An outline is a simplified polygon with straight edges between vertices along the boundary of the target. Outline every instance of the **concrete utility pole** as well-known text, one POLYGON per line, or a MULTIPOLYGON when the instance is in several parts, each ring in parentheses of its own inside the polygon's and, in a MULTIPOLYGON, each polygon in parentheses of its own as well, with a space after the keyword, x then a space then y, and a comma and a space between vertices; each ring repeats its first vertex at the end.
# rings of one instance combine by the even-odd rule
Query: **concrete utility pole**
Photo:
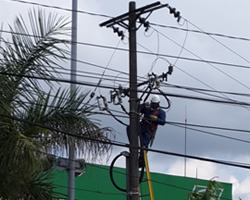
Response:
POLYGON ((146 20, 149 15, 155 10, 165 7, 169 7, 171 13, 175 14, 175 16, 179 18, 179 13, 176 13, 174 8, 172 8, 167 4, 161 4, 159 1, 143 7, 136 9, 135 1, 134 3, 133 1, 129 3, 129 12, 116 17, 109 20, 100 24, 100 26, 112 27, 115 33, 116 33, 123 38, 123 32, 113 25, 118 25, 129 30, 129 78, 130 86, 129 90, 130 116, 129 125, 130 123, 130 144, 129 165, 129 169, 126 170, 129 172, 127 187, 128 194, 127 199, 132 200, 139 200, 140 196, 139 189, 139 183, 138 160, 138 153, 139 145, 138 141, 139 129, 139 101, 137 95, 137 64, 136 31, 140 28, 142 24, 148 29, 149 24, 146 20), (146 13, 149 13, 146 19, 140 16, 146 13), (136 22, 139 18, 140 25, 137 29, 136 22), (127 25, 125 21, 129 21, 127 25))
POLYGON ((129 159, 130 159, 129 173, 130 171, 129 180, 130 191, 128 195, 129 195, 131 200, 138 200, 139 198, 139 190, 138 167, 138 146, 139 148, 138 138, 139 126, 138 128, 139 123, 138 108, 137 85, 137 64, 136 31, 136 23, 137 17, 135 11, 135 2, 130 2, 129 5, 129 57, 130 91, 130 131, 130 155, 129 159))
MULTIPOLYGON (((72 0, 72 27, 71 46, 71 80, 70 91, 72 95, 76 88, 76 83, 75 85, 76 80, 77 64, 76 62, 77 58, 77 0, 72 0)), ((69 147, 68 174, 68 200, 75 200, 75 142, 74 137, 70 137, 69 140, 69 147)))

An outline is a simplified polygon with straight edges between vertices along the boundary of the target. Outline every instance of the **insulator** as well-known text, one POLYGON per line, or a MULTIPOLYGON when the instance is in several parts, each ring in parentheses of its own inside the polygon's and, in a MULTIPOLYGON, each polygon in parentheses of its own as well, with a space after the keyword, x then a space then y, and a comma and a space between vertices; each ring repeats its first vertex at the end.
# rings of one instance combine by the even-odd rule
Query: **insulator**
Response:
POLYGON ((176 9, 176 8, 169 7, 170 14, 171 14, 175 13, 176 9))
POLYGON ((173 66, 170 65, 168 68, 168 74, 170 74, 171 75, 173 71, 173 66))
POLYGON ((124 31, 118 31, 118 36, 121 37, 124 35, 123 32, 124 31))
POLYGON ((93 98, 95 96, 95 92, 93 92, 90 94, 90 98, 93 98))
POLYGON ((174 13, 174 17, 177 18, 181 17, 180 16, 180 12, 178 11, 174 13))
POLYGON ((115 33, 119 31, 119 28, 117 27, 113 27, 114 34, 115 33))
POLYGON ((146 27, 145 31, 148 31, 149 27, 149 22, 147 20, 144 24, 145 29, 146 27))

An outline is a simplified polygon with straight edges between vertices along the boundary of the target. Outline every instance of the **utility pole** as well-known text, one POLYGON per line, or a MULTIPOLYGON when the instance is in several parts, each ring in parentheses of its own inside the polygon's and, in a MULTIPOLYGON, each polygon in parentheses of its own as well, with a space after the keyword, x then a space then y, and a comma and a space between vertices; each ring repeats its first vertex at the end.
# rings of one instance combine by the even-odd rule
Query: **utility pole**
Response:
POLYGON ((130 122, 130 151, 129 164, 130 162, 129 170, 130 174, 129 175, 129 191, 130 189, 129 195, 131 200, 139 200, 139 190, 138 167, 138 149, 139 145, 138 141, 139 123, 138 101, 137 92, 137 67, 136 36, 136 23, 137 17, 135 11, 135 2, 130 2, 129 5, 129 56, 129 60, 130 94, 130 122))
POLYGON ((161 8, 165 7, 169 8, 171 14, 174 14, 176 18, 180 19, 180 13, 176 12, 175 8, 171 8, 168 4, 161 4, 159 1, 143 7, 136 9, 135 1, 129 2, 129 12, 121 15, 117 17, 111 19, 100 24, 101 27, 105 26, 109 28, 113 28, 114 32, 123 38, 123 31, 119 31, 119 28, 115 27, 116 24, 128 30, 129 32, 129 95, 129 107, 130 105, 129 118, 130 144, 129 165, 127 171, 129 172, 128 179, 127 189, 128 193, 127 195, 127 199, 132 200, 140 200, 139 185, 139 173, 138 166, 139 168, 138 157, 138 153, 139 145, 138 141, 139 131, 139 100, 137 96, 137 53, 136 32, 143 24, 147 31, 149 24, 146 20, 153 11, 161 8), (148 17, 142 19, 141 15, 145 14, 148 13, 148 17), (140 24, 138 28, 136 25, 137 20, 139 20, 140 24), (129 21, 127 25, 125 21, 129 21))
MULTIPOLYGON (((76 88, 76 83, 75 85, 76 80, 77 64, 76 62, 77 58, 77 1, 79 0, 72 0, 72 26, 71 45, 71 82, 70 89, 71 95, 72 95, 76 88)), ((68 200, 75 200, 75 141, 74 137, 70 136, 69 139, 69 150, 68 169, 68 200)), ((71 130, 73 130, 74 131, 75 130, 71 128, 71 130)))

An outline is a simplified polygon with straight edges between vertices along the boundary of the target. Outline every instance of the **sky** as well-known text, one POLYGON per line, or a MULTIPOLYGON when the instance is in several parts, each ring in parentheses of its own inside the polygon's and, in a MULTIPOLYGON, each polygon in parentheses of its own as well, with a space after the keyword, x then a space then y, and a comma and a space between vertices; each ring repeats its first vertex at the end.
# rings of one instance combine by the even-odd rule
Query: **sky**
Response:
MULTIPOLYGON (((146 80, 149 73, 161 74, 167 72, 169 64, 174 66, 172 75, 165 82, 161 83, 160 89, 167 94, 172 106, 166 111, 167 121, 181 123, 182 127, 169 123, 159 128, 152 149, 212 159, 246 164, 250 164, 250 156, 248 152, 250 144, 250 126, 248 119, 250 112, 250 106, 239 105, 236 101, 250 103, 249 97, 250 85, 249 72, 250 58, 248 47, 250 42, 249 11, 250 2, 246 0, 236 2, 232 0, 211 0, 207 1, 189 0, 171 0, 160 3, 169 5, 182 13, 179 24, 167 7, 154 11, 147 19, 150 23, 150 29, 146 32, 143 26, 137 31, 137 50, 145 53, 137 53, 137 64, 138 82, 146 80), (188 124, 202 125, 212 127, 226 128, 226 130, 188 126, 188 124), (196 97, 211 100, 215 101, 196 100, 196 97), (224 103, 220 101, 234 102, 234 104, 224 103), (187 121, 187 129, 182 125, 187 121)), ((101 86, 121 87, 128 88, 129 60, 128 51, 122 51, 118 49, 128 49, 128 30, 118 27, 126 34, 123 41, 113 32, 112 28, 101 27, 98 25, 111 17, 115 17, 128 11, 129 1, 125 0, 116 1, 112 0, 80 0, 78 4, 78 22, 77 32, 78 38, 77 53, 77 59, 86 62, 76 65, 79 72, 77 78, 79 82, 89 82, 96 85, 104 72, 101 86), (99 68, 87 63, 91 63, 103 67, 99 68)), ((215 177, 219 181, 233 183, 233 200, 241 199, 245 200, 250 199, 250 171, 246 169, 190 159, 148 152, 150 171, 181 176, 196 177, 209 180, 215 177)), ((71 14, 67 9, 71 9, 72 1, 46 0, 34 0, 26 1, 65 9, 58 9, 51 7, 38 6, 33 4, 9 0, 1 0, 0 15, 3 30, 8 30, 8 24, 12 24, 15 17, 19 14, 26 17, 28 11, 38 7, 65 17, 71 20, 71 14)), ((96 118, 100 120, 102 126, 113 127, 117 134, 116 142, 128 143, 125 126, 116 121, 113 117, 105 115, 97 115, 96 118)), ((109 108, 117 115, 126 115, 119 106, 110 103, 109 108)), ((95 91, 96 96, 104 95, 109 99, 110 89, 98 88, 95 91)), ((128 149, 114 147, 110 161, 121 152, 128 149)), ((139 1, 135 3, 137 8, 150 4, 154 2, 149 0, 139 1)), ((86 91, 92 91, 96 88, 82 85, 82 89, 86 91)), ((124 105, 128 111, 128 97, 122 99, 124 105)), ((119 160, 116 166, 125 167, 124 160, 119 160)), ((161 95, 161 105, 166 107, 167 103, 161 95)), ((120 118, 124 123, 128 123, 128 118, 120 118)), ((91 103, 97 103, 94 98, 91 103)))

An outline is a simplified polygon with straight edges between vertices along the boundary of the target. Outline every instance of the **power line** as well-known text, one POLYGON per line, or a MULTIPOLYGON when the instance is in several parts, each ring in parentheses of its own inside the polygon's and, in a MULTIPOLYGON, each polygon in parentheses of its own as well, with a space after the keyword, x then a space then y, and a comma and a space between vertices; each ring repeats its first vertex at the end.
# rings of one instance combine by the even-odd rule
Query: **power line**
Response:
MULTIPOLYGON (((161 185, 168 187, 175 188, 180 190, 184 190, 185 191, 190 192, 190 188, 187 188, 183 187, 168 183, 159 181, 157 180, 151 179, 152 182, 156 184, 161 185)), ((108 193, 95 190, 90 190, 79 188, 75 188, 76 190, 81 191, 91 192, 94 193, 106 195, 120 195, 124 194, 125 195, 124 193, 108 193)), ((93 167, 101 169, 107 171, 109 171, 110 170, 104 167, 99 166, 95 164, 90 163, 86 163, 89 165, 93 167)), ((122 174, 122 175, 126 176, 126 173, 124 172, 113 171, 116 173, 122 174)), ((55 184, 56 186, 61 187, 66 187, 66 186, 55 184)), ((230 200, 232 199, 224 198, 220 198, 223 199, 230 200)))
MULTIPOLYGON (((195 77, 189 73, 188 73, 185 71, 181 69, 176 66, 174 67, 176 67, 181 71, 198 81, 203 84, 212 89, 216 91, 214 88, 209 85, 205 83, 199 79, 195 77)), ((250 88, 241 82, 234 78, 228 74, 224 72, 218 68, 213 65, 209 63, 207 64, 211 65, 214 68, 226 75, 230 78, 234 80, 244 86, 250 89, 250 88)), ((185 42, 184 42, 183 46, 181 48, 181 53, 183 49, 187 50, 188 51, 197 57, 200 58, 200 57, 190 51, 185 48, 184 47, 185 42)), ((164 36, 179 46, 180 46, 179 44, 168 37, 161 33, 160 34, 164 36)), ((223 98, 229 100, 234 101, 234 100, 228 97, 224 94, 220 94, 226 98, 223 98)), ((145 49, 146 49, 150 52, 152 53, 152 51, 139 44, 141 46, 145 49)), ((176 61, 180 58, 180 54, 176 59, 176 61)), ((153 29, 158 33, 160 33, 160 32, 157 31, 159 30, 153 29)), ((171 64, 167 59, 166 61, 171 65, 171 64)), ((157 54, 157 58, 160 58, 159 54, 158 56, 157 54)), ((185 40, 186 42, 187 37, 186 36, 185 40)), ((243 104, 242 107, 244 107, 243 104)), ((165 62, 165 59, 164 60, 165 62)))
POLYGON ((184 157, 192 159, 204 161, 209 162, 236 167, 248 169, 250 169, 250 164, 244 163, 234 162, 230 161, 218 160, 200 157, 197 156, 185 155, 177 153, 160 150, 143 148, 144 147, 135 147, 125 143, 112 141, 105 141, 95 138, 88 137, 86 136, 78 135, 74 133, 70 133, 65 131, 56 129, 48 126, 32 122, 27 120, 21 119, 17 117, 4 114, 0 113, 0 116, 3 117, 11 119, 17 121, 29 124, 33 126, 36 126, 44 128, 49 130, 58 132, 58 131, 63 134, 81 139, 98 142, 106 144, 108 144, 121 147, 132 148, 136 148, 138 149, 150 151, 156 153, 178 157, 184 157))
POLYGON ((182 86, 176 85, 168 85, 164 83, 163 82, 163 87, 170 87, 180 89, 184 89, 192 92, 196 92, 196 93, 208 96, 217 98, 219 99, 232 101, 237 102, 237 100, 232 98, 230 98, 227 96, 225 95, 232 95, 240 97, 249 97, 249 94, 245 93, 237 93, 229 92, 214 90, 210 90, 199 88, 195 88, 182 86), (217 95, 214 93, 218 93, 222 95, 222 96, 217 95))
MULTIPOLYGON (((250 130, 246 130, 240 129, 230 128, 214 126, 205 125, 195 124, 189 124, 177 122, 170 121, 166 121, 167 124, 181 126, 190 126, 202 128, 215 129, 230 131, 242 132, 249 133, 250 133, 250 130)), ((19 101, 19 103, 26 104, 36 105, 40 106, 44 106, 44 105, 36 103, 27 102, 21 101, 19 101)), ((107 109, 121 114, 124 114, 124 112, 119 111, 115 109, 107 109)), ((119 117, 128 118, 128 116, 126 115, 116 115, 114 116, 119 117)), ((89 105, 90 107, 99 108, 99 106, 95 105, 89 105)), ((98 114, 105 114, 102 112, 96 112, 96 111, 93 113, 98 114)), ((48 107, 56 108, 56 106, 50 106, 48 107)), ((4 100, 3 98, 2 100, 4 100)))
MULTIPOLYGON (((227 76, 242 86, 248 89, 250 89, 250 87, 249 87, 245 84, 240 81, 227 73, 210 63, 207 63, 215 69, 227 76)), ((237 53, 220 42, 211 36, 209 37, 211 37, 220 44, 224 46, 226 48, 230 50, 234 53, 239 56, 243 59, 248 62, 248 61, 237 53)), ((179 68, 178 69, 180 70, 192 77, 200 82, 204 84, 210 88, 215 90, 215 89, 206 84, 190 74, 179 68)), ((177 45, 180 46, 179 44, 164 34, 162 32, 161 35, 168 39, 177 45)), ((184 49, 198 58, 202 60, 202 58, 190 51, 182 46, 182 49, 184 49)), ((231 99, 224 94, 221 94, 227 98, 225 99, 233 100, 231 99)), ((244 107, 243 104, 242 106, 244 107)))
POLYGON ((236 137, 232 137, 228 136, 215 133, 214 133, 210 131, 206 131, 199 129, 192 128, 188 127, 183 126, 185 125, 171 124, 170 122, 170 125, 178 127, 185 129, 187 129, 201 133, 204 133, 208 135, 213 136, 224 138, 237 141, 247 143, 248 143, 249 145, 250 141, 237 138, 236 137))
MULTIPOLYGON (((166 96, 170 96, 172 97, 189 99, 194 100, 206 101, 215 103, 219 103, 231 105, 248 106, 250 106, 250 102, 235 101, 235 100, 230 101, 208 98, 192 96, 185 95, 179 94, 169 93, 165 93, 166 96)), ((14 74, 5 72, 0 72, 1 75, 17 76, 21 76, 23 77, 36 79, 41 80, 51 81, 67 83, 71 83, 72 81, 66 79, 52 78, 47 77, 49 78, 35 76, 25 75, 14 74)), ((84 82, 74 81, 73 83, 80 85, 83 85, 92 87, 96 87, 97 85, 98 84, 88 82, 84 82)), ((107 85, 100 85, 99 87, 107 89, 115 89, 115 87, 107 85)), ((161 94, 158 92, 151 92, 151 94, 161 94)), ((141 90, 137 90, 137 91, 143 93, 141 92, 145 92, 141 90)), ((131 89, 130 90, 131 92, 131 89)))
POLYGON ((171 87, 179 89, 184 89, 190 91, 196 92, 197 91, 202 92, 217 93, 222 93, 232 95, 246 97, 250 97, 250 94, 248 93, 244 93, 230 92, 218 90, 216 91, 207 89, 199 88, 184 86, 172 84, 167 83, 163 83, 163 86, 167 87, 171 87))
POLYGON ((192 32, 202 34, 214 36, 222 37, 231 39, 247 41, 249 42, 250 40, 250 38, 236 36, 226 35, 227 34, 214 33, 202 31, 196 30, 187 29, 173 26, 165 25, 152 22, 150 22, 150 25, 156 26, 164 28, 179 30, 187 32, 192 32))
MULTIPOLYGON (((72 9, 65 8, 57 6, 53 6, 39 3, 32 2, 20 0, 9 0, 7 1, 17 2, 21 3, 34 5, 39 6, 45 7, 48 8, 58 9, 60 10, 72 12, 72 9)), ((73 10, 76 12, 81 14, 85 14, 95 16, 107 18, 111 18, 113 17, 103 14, 101 14, 90 12, 79 10, 73 10)))
MULTIPOLYGON (((165 86, 172 87, 180 89, 184 89, 195 92, 199 91, 202 92, 220 93, 233 95, 242 96, 248 97, 250 95, 246 93, 239 93, 222 91, 214 90, 210 90, 206 89, 198 88, 183 86, 175 85, 167 83, 162 83, 163 85, 162 84, 163 88, 165 86)), ((89 75, 78 75, 76 76, 87 78, 91 78, 95 79, 99 77, 101 74, 93 72, 85 71, 80 70, 79 73, 87 74, 89 75), (96 76, 90 76, 90 74, 94 75, 98 75, 96 76)), ((77 62, 88 65, 103 69, 105 69, 105 67, 103 66, 88 62, 80 60, 77 60, 77 62)), ((117 80, 117 76, 107 75, 104 76, 109 77, 111 78, 103 78, 106 80, 112 81, 117 80)), ((113 69, 106 69, 114 72, 126 75, 128 75, 128 73, 119 70, 113 69)), ((128 83, 127 78, 123 77, 125 78, 120 77, 120 82, 128 83)), ((70 73, 63 72, 59 71, 60 75, 61 74, 69 75, 70 73)), ((66 71, 69 71, 69 69, 61 68, 56 67, 58 68, 58 69, 66 71)), ((215 97, 221 98, 223 97, 216 96, 215 97)), ((0 59, 0 60, 4 60, 2 59, 0 59)), ((142 78, 144 77, 139 77, 142 78)), ((210 94, 205 94, 208 95, 210 94)))
MULTIPOLYGON (((211 132, 212 131, 206 131, 199 129, 191 128, 189 127, 194 127, 210 129, 216 129, 226 131, 241 132, 246 133, 250 133, 250 130, 236 129, 224 127, 218 127, 206 125, 194 124, 185 124, 180 122, 166 121, 166 124, 173 125, 171 126, 176 126, 182 128, 186 128, 200 133, 204 133, 208 135, 215 136, 228 139, 246 143, 250 143, 250 141, 237 138, 219 134, 211 132), (185 126, 190 126, 188 127, 185 126)), ((119 118, 123 118, 128 119, 128 115, 122 115, 112 114, 111 111, 114 112, 116 112, 120 114, 125 114, 114 109, 109 109, 105 111, 109 112, 108 113, 93 111, 93 114, 105 115, 108 116, 113 117, 120 123, 124 125, 124 122, 120 122, 122 121, 117 119, 119 118)), ((32 105, 43 106, 42 104, 33 103, 29 102, 20 101, 19 103, 28 104, 32 105)), ((98 106, 92 105, 89 106, 91 107, 98 108, 98 106)), ((54 108, 58 108, 55 106, 49 106, 47 107, 54 108)), ((76 111, 81 111, 79 110, 78 110, 76 111)))
MULTIPOLYGON (((119 77, 118 79, 116 76, 112 75, 106 75, 108 74, 104 75, 99 73, 87 71, 77 71, 79 72, 76 76, 80 78, 84 78, 95 79, 93 80, 99 79, 100 76, 102 76, 102 79, 108 81, 114 82, 114 80, 118 82, 124 83, 127 84, 128 82, 127 78, 119 77)), ((66 71, 66 72, 61 71, 59 71, 57 72, 61 75, 70 75, 70 72, 67 72, 68 70, 63 70, 66 71)), ((98 83, 96 87, 98 87, 99 84, 98 83)), ((47 71, 54 72, 50 70, 49 70, 47 71)))
MULTIPOLYGON (((137 53, 142 54, 154 56, 164 57, 176 59, 179 59, 193 62, 206 63, 226 66, 239 68, 250 69, 250 67, 247 65, 243 65, 231 63, 222 62, 218 61, 209 60, 192 58, 188 57, 177 56, 166 54, 157 53, 150 51, 152 52, 137 50, 137 53)), ((76 42, 76 43, 81 45, 93 47, 98 48, 108 49, 126 52, 130 51, 126 48, 117 47, 105 45, 91 43, 81 42, 76 42)), ((1 32, 16 34, 21 35, 28 36, 39 37, 34 35, 19 33, 13 33, 9 31, 1 30, 0 31, 1 32)), ((71 42, 70 40, 60 40, 62 41, 71 42)))
MULTIPOLYGON (((185 191, 190 192, 190 188, 187 188, 183 187, 168 183, 159 181, 154 179, 151 179, 152 182, 156 184, 161 185, 168 187, 175 188, 180 190, 184 190, 185 191)), ((110 170, 106 167, 102 167, 102 166, 90 163, 87 163, 87 165, 107 171, 108 171, 110 170)), ((121 171, 114 170, 114 172, 125 176, 128 174, 125 172, 119 172, 121 171)), ((85 191, 85 189, 76 188, 76 190, 80 190, 85 191)), ((224 198, 220 198, 223 199, 230 200, 232 199, 224 198)), ((111 193, 111 195, 114 194, 114 195, 117 193, 111 193)), ((91 191, 89 192, 94 192, 95 194, 95 191, 91 191)), ((152 172, 156 174, 158 173, 152 172)), ((109 192, 108 194, 110 194, 109 192)))
MULTIPOLYGON (((75 188, 71 188, 79 191, 81 191, 88 192, 97 194, 101 195, 105 195, 106 197, 106 195, 119 196, 126 196, 126 194, 124 193, 116 193, 106 192, 98 190, 94 190, 88 189, 79 188, 73 187, 75 188)), ((55 186, 63 188, 68 188, 68 186, 58 185, 60 184, 54 184, 55 186)))
MULTIPOLYGON (((184 89, 189 91, 196 92, 207 95, 219 98, 229 99, 220 96, 209 94, 210 93, 215 93, 231 95, 238 96, 246 97, 250 97, 250 94, 246 93, 229 92, 225 91, 217 90, 212 90, 200 88, 191 87, 178 85, 166 83, 161 83, 162 85, 162 87, 170 87, 178 89, 184 89), (207 92, 209 93, 204 93, 207 92)), ((124 83, 128 83, 128 82, 127 78, 123 77, 119 77, 119 79, 117 79, 117 76, 104 74, 104 76, 102 74, 93 72, 86 71, 82 71, 80 70, 78 75, 77 76, 86 78, 90 78, 97 79, 100 75, 101 77, 102 75, 104 80, 114 81, 115 80, 124 83), (88 74, 86 75, 81 75, 81 73, 84 74, 88 74), (92 75, 94 76, 91 76, 92 75)), ((69 75, 69 73, 63 72, 59 72, 60 74, 64 74, 69 75)), ((65 71, 69 71, 68 69, 64 69, 65 71)), ((95 65, 90 63, 89 63, 91 65, 95 65)), ((111 71, 113 70, 111 69, 110 69, 111 71)), ((144 77, 139 77, 142 78, 144 77)))
MULTIPOLYGON (((92 64, 92 63, 88 63, 83 61, 78 60, 78 62, 80 62, 80 63, 88 64, 88 65, 91 65, 96 67, 99 67, 99 68, 105 68, 101 66, 100 65, 92 64)), ((127 74, 124 72, 119 71, 119 73, 127 74)), ((91 77, 91 76, 88 76, 89 78, 96 78, 96 77, 91 77)), ((112 79, 106 79, 106 80, 114 81, 112 79)), ((116 71, 117 72, 117 70, 112 70, 112 71, 116 71)), ((86 72, 87 73, 87 72, 86 72)), ((86 76, 87 77, 87 76, 86 76)))
MULTIPOLYGON (((232 76, 225 72, 219 68, 213 65, 213 63, 209 62, 205 62, 207 61, 201 58, 201 57, 189 50, 184 47, 183 47, 180 45, 175 41, 164 34, 160 32, 159 32, 161 35, 174 43, 184 49, 188 52, 190 53, 199 59, 208 64, 215 69, 223 74, 236 82, 242 86, 248 89, 250 89, 250 87, 240 81, 232 76)), ((179 57, 180 59, 182 58, 180 57, 179 57)))
MULTIPOLYGON (((138 50, 137 49, 137 53, 142 54, 154 56, 157 56, 171 58, 178 59, 176 58, 183 60, 195 62, 206 63, 221 65, 240 68, 250 69, 250 67, 246 65, 242 65, 230 63, 216 61, 201 59, 190 58, 188 57, 177 56, 166 54, 157 53, 153 52, 149 52, 138 50)), ((93 44, 82 42, 77 42, 82 45, 94 47, 99 48, 112 49, 116 49, 116 48, 116 47, 109 46, 105 45, 95 44, 91 43, 93 44)), ((124 48, 117 48, 118 51, 124 51, 128 52, 128 49, 124 48)))
MULTIPOLYGON (((247 62, 248 63, 250 63, 250 61, 245 58, 231 48, 227 46, 215 38, 211 35, 207 34, 209 37, 218 43, 225 48, 233 53, 239 57, 243 60, 247 62)), ((203 30, 193 23, 187 20, 186 21, 191 24, 198 29, 206 34, 205 30, 204 32, 203 30)))
MULTIPOLYGON (((75 187, 74 189, 80 191, 89 192, 98 194, 103 195, 116 195, 120 196, 124 194, 123 193, 119 193, 103 192, 99 190, 92 190, 80 188, 75 187)), ((169 187, 176 188, 181 190, 190 191, 190 188, 186 188, 171 184, 163 182, 158 181, 153 179, 151 179, 151 181, 157 184, 163 185, 169 187)), ((109 171, 108 166, 104 167, 101 166, 96 164, 91 163, 87 163, 87 165, 107 171, 109 171)), ((28 148, 29 149, 33 151, 35 151, 41 153, 45 155, 48 155, 54 157, 61 157, 50 153, 41 151, 41 150, 36 149, 36 150, 28 148)), ((125 172, 123 172, 115 170, 113 171, 117 174, 120 174, 125 176, 128 174, 125 172)), ((66 186, 58 184, 54 184, 55 186, 63 188, 68 188, 68 186, 66 186)), ((11 145, 13 144, 7 143, 11 145)), ((77 158, 76 160, 73 161, 77 161, 77 158)), ((67 160, 69 160, 68 157, 67 160)), ((23 148, 22 146, 21 148, 23 148)))
POLYGON ((215 126, 203 125, 199 124, 183 123, 171 121, 166 121, 167 124, 178 125, 185 126, 183 125, 194 127, 196 127, 210 129, 215 129, 219 130, 232 131, 237 132, 250 133, 250 130, 239 129, 231 128, 221 127, 215 126))
MULTIPOLYGON (((183 128, 185 127, 183 126, 194 127, 209 129, 213 129, 226 131, 239 132, 246 133, 250 133, 250 130, 224 127, 215 126, 198 124, 190 123, 185 123, 173 121, 166 121, 165 123, 170 125, 177 126, 183 128)), ((241 139, 226 136, 212 133, 210 132, 206 132, 206 133, 217 136, 232 139, 239 140, 241 139)), ((26 104, 41 106, 45 106, 44 105, 36 103, 27 102, 23 101, 19 101, 19 103, 26 104)), ((124 114, 124 113, 115 109, 110 109, 111 111, 116 112, 120 114, 124 114)), ((114 115, 117 117, 128 118, 128 115, 114 115)), ((92 113, 94 114, 98 114, 109 115, 102 112, 96 112, 96 111, 92 113)), ((88 105, 91 107, 95 108, 99 108, 98 106, 94 105, 88 105)), ((204 130, 193 129, 189 128, 192 130, 198 131, 202 132, 204 130)), ((48 107, 53 108, 57 108, 59 107, 53 106, 49 106, 48 107)), ((240 140, 246 142, 250 142, 250 141, 242 140, 240 140)), ((77 110, 72 110, 75 111, 77 110)), ((1 100, 3 100, 2 98, 1 100)))
MULTIPOLYGON (((208 35, 221 37, 238 40, 249 41, 250 41, 250 38, 243 37, 217 33, 207 32, 206 31, 192 30, 183 28, 172 26, 160 24, 158 23, 150 22, 150 25, 157 26, 159 27, 172 29, 179 30, 187 32, 191 32, 208 35)), ((44 7, 57 9, 67 11, 72 12, 72 9, 65 8, 57 6, 53 6, 39 3, 25 1, 19 0, 6 0, 8 1, 17 2, 26 4, 30 4, 39 6, 44 7)), ((81 14, 85 14, 89 15, 102 17, 107 18, 112 18, 114 17, 105 14, 97 13, 86 11, 81 10, 77 10, 75 11, 81 14)))

